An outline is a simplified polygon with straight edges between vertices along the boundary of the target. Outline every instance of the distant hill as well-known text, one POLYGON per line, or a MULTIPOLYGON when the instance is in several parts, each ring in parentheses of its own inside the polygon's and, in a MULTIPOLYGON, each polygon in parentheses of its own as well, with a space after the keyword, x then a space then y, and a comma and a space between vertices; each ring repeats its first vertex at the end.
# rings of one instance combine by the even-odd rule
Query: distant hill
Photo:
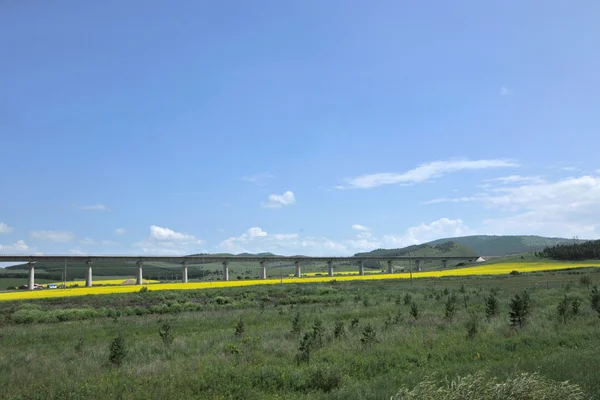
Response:
POLYGON ((454 256, 469 256, 473 255, 488 256, 503 256, 522 253, 540 251, 547 247, 554 246, 558 244, 571 244, 577 242, 581 243, 586 241, 572 239, 535 236, 483 235, 470 236, 450 238, 444 238, 419 245, 414 245, 397 249, 379 249, 366 253, 357 253, 356 256, 410 256, 454 256))
POLYGON ((471 249, 480 256, 502 256, 530 252, 541 251, 547 247, 562 244, 578 242, 585 242, 585 240, 579 240, 563 238, 535 236, 528 236, 522 235, 518 236, 504 235, 497 236, 495 235, 477 235, 470 236, 440 239, 427 244, 434 245, 448 241, 459 243, 471 249))
POLYGON ((399 249, 379 249, 366 253, 357 253, 356 256, 428 256, 463 256, 467 257, 477 255, 477 253, 468 247, 460 243, 455 242, 450 239, 436 244, 429 243, 418 245, 414 245, 399 249))

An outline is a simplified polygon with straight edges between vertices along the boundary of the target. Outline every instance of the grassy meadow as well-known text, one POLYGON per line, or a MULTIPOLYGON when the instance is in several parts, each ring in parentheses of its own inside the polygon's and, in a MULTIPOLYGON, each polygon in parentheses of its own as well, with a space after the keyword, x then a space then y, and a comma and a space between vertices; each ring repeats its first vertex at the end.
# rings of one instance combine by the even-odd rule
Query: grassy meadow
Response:
POLYGON ((502 379, 520 372, 537 372, 545 378, 577 384, 587 398, 600 399, 600 319, 591 302, 592 285, 600 282, 600 272, 596 267, 576 270, 526 273, 518 275, 445 277, 439 278, 371 280, 336 280, 322 283, 307 279, 301 284, 267 285, 174 291, 157 291, 0 302, 0 393, 7 399, 364 399, 389 399, 404 387, 410 389, 427 379, 442 383, 482 370, 486 377, 502 379), (529 295, 528 310, 518 324, 509 317, 510 303, 525 292, 529 295), (497 304, 490 314, 490 300, 493 296, 497 304))

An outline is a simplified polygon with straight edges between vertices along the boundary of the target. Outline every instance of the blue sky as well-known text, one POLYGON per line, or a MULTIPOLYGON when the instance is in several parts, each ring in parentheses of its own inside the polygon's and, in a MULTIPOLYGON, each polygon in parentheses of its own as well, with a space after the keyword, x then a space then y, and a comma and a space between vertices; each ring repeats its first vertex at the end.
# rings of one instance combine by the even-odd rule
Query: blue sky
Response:
POLYGON ((529 234, 589 238, 600 237, 600 164, 598 160, 600 95, 599 2, 501 2, 301 1, 211 2, 120 1, 11 2, 0 5, 0 75, 0 137, 1 141, 0 254, 185 254, 199 252, 271 251, 280 254, 333 255, 409 245, 447 236, 475 234, 529 234))

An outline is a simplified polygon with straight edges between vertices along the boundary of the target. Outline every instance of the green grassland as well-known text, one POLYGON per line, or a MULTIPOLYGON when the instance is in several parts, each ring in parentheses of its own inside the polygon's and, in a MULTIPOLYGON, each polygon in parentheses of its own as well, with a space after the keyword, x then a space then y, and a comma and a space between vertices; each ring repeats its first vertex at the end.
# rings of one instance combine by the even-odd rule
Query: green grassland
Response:
POLYGON ((520 372, 535 372, 557 381, 568 380, 580 386, 588 398, 600 398, 600 319, 591 306, 589 282, 600 283, 599 269, 499 276, 436 279, 311 283, 190 291, 148 292, 4 302, 0 303, 0 340, 4 351, 0 352, 0 393, 6 399, 345 399, 388 399, 404 386, 412 388, 428 376, 441 383, 479 370, 499 379, 520 372), (526 290, 531 299, 531 308, 523 327, 509 325, 509 302, 526 290), (566 295, 569 302, 581 300, 578 312, 559 316, 557 307, 566 295), (124 347, 113 346, 113 352, 124 356, 121 364, 110 361, 110 345, 119 334, 124 338, 124 347), (492 294, 499 302, 498 314, 486 317, 486 298, 492 294), (448 318, 447 305, 455 295, 454 313, 448 318))

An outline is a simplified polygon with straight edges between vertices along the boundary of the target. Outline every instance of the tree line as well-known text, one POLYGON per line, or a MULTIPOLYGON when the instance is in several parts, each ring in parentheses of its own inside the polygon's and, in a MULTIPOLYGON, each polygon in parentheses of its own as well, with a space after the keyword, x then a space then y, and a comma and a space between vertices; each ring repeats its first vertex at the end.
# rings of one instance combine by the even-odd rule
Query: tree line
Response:
POLYGON ((600 259, 600 240, 593 240, 580 243, 566 244, 560 244, 548 247, 541 251, 535 253, 536 257, 543 258, 549 258, 555 260, 564 260, 577 261, 591 259, 600 259))

